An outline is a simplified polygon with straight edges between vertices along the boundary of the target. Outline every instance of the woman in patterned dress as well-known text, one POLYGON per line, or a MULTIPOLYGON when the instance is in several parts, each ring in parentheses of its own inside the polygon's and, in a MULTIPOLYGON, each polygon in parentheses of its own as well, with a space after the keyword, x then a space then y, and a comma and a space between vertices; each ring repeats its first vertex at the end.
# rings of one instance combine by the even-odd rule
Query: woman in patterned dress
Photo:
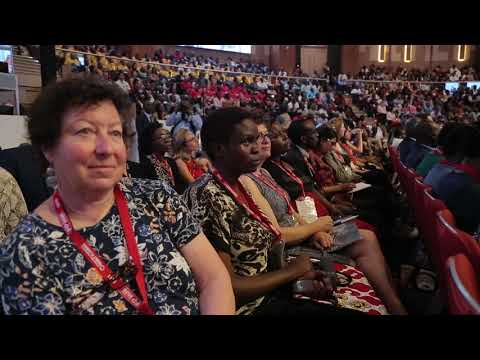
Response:
POLYGON ((293 299, 291 292, 281 291, 298 279, 309 279, 314 280, 313 296, 321 294, 326 288, 314 270, 310 260, 305 254, 298 257, 283 268, 274 270, 268 267, 271 247, 279 238, 273 229, 272 223, 265 219, 265 215, 253 204, 253 200, 239 181, 240 176, 254 171, 261 162, 258 141, 259 137, 257 127, 250 113, 239 108, 224 108, 210 114, 201 131, 202 143, 213 165, 212 171, 191 184, 183 195, 193 215, 199 222, 230 273, 237 302, 237 314, 288 315, 361 314, 360 312, 307 301, 293 299))
POLYGON ((123 134, 124 115, 128 104, 128 97, 114 84, 94 77, 68 79, 51 85, 43 90, 32 107, 28 127, 32 143, 55 170, 58 190, 31 214, 25 216, 0 247, 0 298, 6 314, 233 314, 235 304, 231 285, 226 269, 201 231, 200 227, 173 189, 160 181, 123 178, 127 158, 123 134))
POLYGON ((142 133, 140 140, 141 153, 146 155, 141 160, 142 164, 149 168, 157 175, 157 179, 160 180, 169 186, 175 189, 178 193, 182 193, 185 188, 188 184, 180 174, 177 164, 171 155, 173 152, 173 140, 170 132, 157 122, 151 122, 142 133))
POLYGON ((19 186, 14 177, 6 170, 0 167, 0 246, 6 237, 16 226, 22 217, 28 213, 27 207, 23 195, 19 186))

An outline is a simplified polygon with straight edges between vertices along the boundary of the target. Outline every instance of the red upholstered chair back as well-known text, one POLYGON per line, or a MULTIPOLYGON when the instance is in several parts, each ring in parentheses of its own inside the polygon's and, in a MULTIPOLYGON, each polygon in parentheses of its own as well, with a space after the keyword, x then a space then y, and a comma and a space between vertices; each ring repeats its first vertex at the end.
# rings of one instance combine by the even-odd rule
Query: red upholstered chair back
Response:
POLYGON ((438 211, 446 209, 445 204, 441 200, 434 198, 428 190, 424 190, 423 195, 423 206, 424 210, 423 217, 424 230, 423 237, 425 241, 425 245, 431 257, 433 250, 433 245, 436 239, 436 214, 438 211))
POLYGON ((471 235, 455 227, 455 222, 453 214, 447 209, 445 209, 436 213, 436 239, 432 245, 432 249, 431 258, 433 263, 439 272, 440 287, 445 288, 444 283, 446 279, 445 268, 445 264, 448 258, 454 255, 462 253, 466 255, 475 268, 476 272, 480 270, 480 247, 476 242, 471 235))
POLYGON ((415 199, 414 188, 415 179, 418 177, 415 172, 414 170, 410 169, 407 168, 405 174, 405 190, 407 195, 407 199, 408 203, 411 208, 414 208, 415 199))
POLYGON ((406 182, 407 182, 406 178, 408 169, 400 160, 398 163, 398 174, 400 183, 402 187, 405 192, 407 191, 407 186, 406 182))
POLYGON ((446 270, 446 281, 447 301, 450 314, 459 315, 480 315, 480 297, 479 274, 475 269, 469 259, 465 254, 459 254, 449 257, 445 266, 446 270))
POLYGON ((414 182, 414 209, 416 222, 422 235, 425 233, 426 229, 425 218, 425 214, 426 210, 424 204, 424 193, 426 190, 429 191, 431 190, 431 186, 427 185, 428 184, 423 183, 421 178, 416 178, 414 182))

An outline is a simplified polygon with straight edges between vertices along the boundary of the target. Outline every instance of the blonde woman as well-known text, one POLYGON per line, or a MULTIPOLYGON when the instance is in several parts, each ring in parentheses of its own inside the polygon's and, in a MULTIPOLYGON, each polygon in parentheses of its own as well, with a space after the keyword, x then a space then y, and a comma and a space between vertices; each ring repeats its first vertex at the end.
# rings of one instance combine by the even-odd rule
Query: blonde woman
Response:
POLYGON ((187 129, 183 128, 176 133, 174 140, 174 145, 175 159, 180 175, 187 184, 194 182, 194 180, 203 175, 205 167, 203 163, 200 162, 205 160, 203 159, 196 159, 195 155, 199 149, 198 141, 194 134, 187 129))

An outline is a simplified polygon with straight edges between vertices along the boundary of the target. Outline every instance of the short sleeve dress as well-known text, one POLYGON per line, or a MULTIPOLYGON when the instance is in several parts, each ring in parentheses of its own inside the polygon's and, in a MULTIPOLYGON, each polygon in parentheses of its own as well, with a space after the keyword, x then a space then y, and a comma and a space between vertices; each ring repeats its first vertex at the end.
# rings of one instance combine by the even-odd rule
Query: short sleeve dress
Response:
MULTIPOLYGON (((35 213, 25 216, 0 248, 0 297, 3 310, 6 314, 82 314, 109 315, 138 313, 119 293, 105 284, 98 273, 75 247, 61 227, 46 222, 35 213)), ((198 291, 191 269, 179 250, 200 234, 201 229, 179 196, 171 187, 160 181, 123 178, 119 185, 125 195, 144 268, 149 303, 156 315, 199 314, 198 291)), ((134 291, 139 294, 133 271, 126 271, 129 258, 118 210, 115 203, 106 216, 96 225, 79 230, 115 273, 120 273, 134 291)))

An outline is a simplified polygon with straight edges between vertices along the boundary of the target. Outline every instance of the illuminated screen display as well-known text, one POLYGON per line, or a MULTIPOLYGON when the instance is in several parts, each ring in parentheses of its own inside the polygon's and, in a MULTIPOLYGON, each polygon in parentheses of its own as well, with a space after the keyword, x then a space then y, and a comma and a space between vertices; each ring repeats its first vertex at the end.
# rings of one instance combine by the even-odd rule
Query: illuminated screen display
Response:
MULTIPOLYGON (((458 82, 448 82, 446 83, 445 84, 445 89, 451 91, 457 91, 460 85, 458 82)), ((472 88, 475 86, 478 88, 476 89, 480 88, 480 81, 475 81, 471 82, 467 82, 466 85, 468 88, 472 88)))
POLYGON ((480 83, 479 81, 475 81, 473 82, 467 82, 467 87, 469 88, 473 88, 475 85, 477 89, 480 89, 480 83))
POLYGON ((251 52, 251 45, 178 45, 181 46, 187 46, 215 50, 226 51, 243 53, 250 54, 251 52))
POLYGON ((457 82, 448 82, 446 83, 445 84, 445 89, 449 91, 456 91, 458 89, 459 85, 459 83, 457 82))
POLYGON ((12 59, 13 61, 12 56, 13 52, 12 47, 9 45, 0 45, 0 62, 3 62, 8 63, 8 72, 11 73, 13 72, 12 59))

